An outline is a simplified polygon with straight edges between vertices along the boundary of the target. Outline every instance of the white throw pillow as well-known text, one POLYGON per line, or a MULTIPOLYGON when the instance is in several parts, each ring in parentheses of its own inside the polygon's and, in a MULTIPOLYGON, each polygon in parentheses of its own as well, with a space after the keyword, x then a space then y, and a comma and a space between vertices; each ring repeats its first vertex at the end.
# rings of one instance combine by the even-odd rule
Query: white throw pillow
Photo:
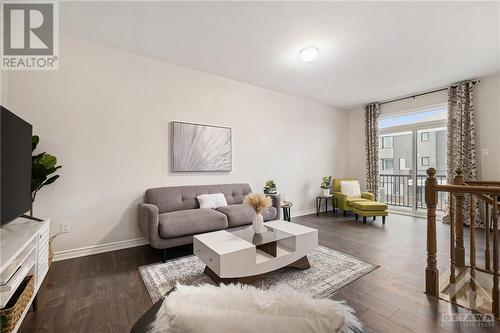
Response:
POLYGON ((361 193, 359 181, 355 180, 351 181, 341 181, 340 186, 341 184, 341 192, 347 195, 348 198, 361 198, 361 193))
POLYGON ((206 208, 213 209, 224 206, 227 206, 227 202, 223 193, 216 193, 214 194, 206 194, 197 196, 200 206, 200 208, 206 208))

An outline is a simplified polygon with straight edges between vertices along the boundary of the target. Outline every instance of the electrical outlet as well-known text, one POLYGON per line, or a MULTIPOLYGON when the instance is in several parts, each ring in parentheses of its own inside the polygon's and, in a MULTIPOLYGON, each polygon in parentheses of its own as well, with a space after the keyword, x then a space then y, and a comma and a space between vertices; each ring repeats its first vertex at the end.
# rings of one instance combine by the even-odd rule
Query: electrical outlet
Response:
POLYGON ((71 222, 67 221, 62 223, 61 223, 60 227, 61 231, 61 233, 69 233, 71 229, 71 222))

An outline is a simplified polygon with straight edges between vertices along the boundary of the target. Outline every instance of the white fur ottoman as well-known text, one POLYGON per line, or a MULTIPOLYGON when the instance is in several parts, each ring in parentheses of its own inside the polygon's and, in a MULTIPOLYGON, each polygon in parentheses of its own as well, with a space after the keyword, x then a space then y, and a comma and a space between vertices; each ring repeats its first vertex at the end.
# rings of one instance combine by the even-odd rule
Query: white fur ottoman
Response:
POLYGON ((295 290, 284 285, 268 290, 264 290, 245 285, 223 285, 219 287, 211 285, 193 286, 177 285, 176 290, 169 294, 157 308, 156 314, 152 319, 152 323, 139 330, 132 330, 132 332, 204 333, 242 333, 259 332, 263 333, 322 332, 362 332, 361 324, 353 314, 353 310, 341 302, 328 299, 313 299, 310 295, 295 290))

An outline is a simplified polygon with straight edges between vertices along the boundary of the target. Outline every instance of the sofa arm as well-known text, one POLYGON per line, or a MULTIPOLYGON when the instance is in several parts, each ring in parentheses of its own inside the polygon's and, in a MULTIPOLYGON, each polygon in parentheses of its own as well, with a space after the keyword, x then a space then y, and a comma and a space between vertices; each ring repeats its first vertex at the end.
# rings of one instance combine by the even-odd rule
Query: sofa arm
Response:
POLYGON ((362 192, 361 195, 362 198, 365 199, 373 201, 375 201, 375 195, 369 192, 362 192))
POLYGON ((157 243, 159 239, 159 214, 158 207, 152 204, 141 203, 139 209, 139 225, 141 230, 150 243, 151 246, 156 247, 157 243))
POLYGON ((277 213, 276 214, 275 220, 279 220, 281 217, 281 199, 279 194, 268 194, 267 196, 271 197, 272 201, 272 206, 276 208, 277 213))

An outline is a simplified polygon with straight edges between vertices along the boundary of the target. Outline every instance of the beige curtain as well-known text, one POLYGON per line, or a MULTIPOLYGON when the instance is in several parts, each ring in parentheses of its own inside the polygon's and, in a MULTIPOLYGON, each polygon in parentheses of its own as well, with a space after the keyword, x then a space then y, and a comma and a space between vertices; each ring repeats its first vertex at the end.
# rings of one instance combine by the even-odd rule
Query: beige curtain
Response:
POLYGON ((379 162, 379 143, 378 124, 380 116, 380 109, 379 104, 371 104, 365 106, 365 139, 366 161, 366 174, 367 190, 375 195, 376 199, 378 197, 379 177, 379 172, 378 168, 379 162))
MULTIPOLYGON (((473 83, 469 81, 450 86, 448 90, 448 126, 447 149, 447 179, 448 183, 452 183, 455 176, 455 169, 460 168, 464 171, 465 179, 470 180, 477 180, 477 162, 476 139, 475 120, 473 98, 473 83)), ((470 223, 469 214, 470 200, 467 195, 464 201, 464 224, 469 225, 470 223)), ((448 204, 445 207, 446 215, 442 222, 449 223, 449 219, 448 215, 449 209, 448 204)), ((476 206, 476 216, 479 217, 478 210, 476 206)))

